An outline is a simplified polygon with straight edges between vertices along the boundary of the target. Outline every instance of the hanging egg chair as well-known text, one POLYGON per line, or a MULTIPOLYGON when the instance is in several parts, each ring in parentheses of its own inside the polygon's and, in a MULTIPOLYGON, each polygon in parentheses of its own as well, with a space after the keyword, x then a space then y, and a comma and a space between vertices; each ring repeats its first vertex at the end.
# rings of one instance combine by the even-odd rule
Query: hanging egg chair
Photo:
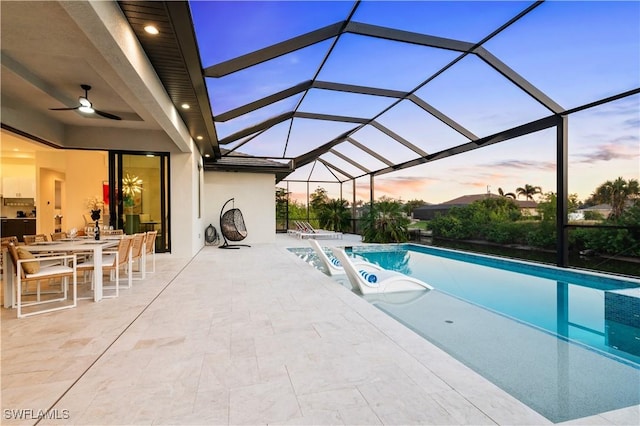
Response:
POLYGON ((241 244, 229 244, 229 241, 236 242, 244 240, 247 236, 247 232, 243 217, 242 212, 234 206, 234 198, 230 198, 222 207, 220 215, 220 227, 224 242, 219 248, 238 248, 241 246, 250 247, 249 245, 241 244), (225 208, 229 202, 232 202, 232 208, 226 211, 225 208))

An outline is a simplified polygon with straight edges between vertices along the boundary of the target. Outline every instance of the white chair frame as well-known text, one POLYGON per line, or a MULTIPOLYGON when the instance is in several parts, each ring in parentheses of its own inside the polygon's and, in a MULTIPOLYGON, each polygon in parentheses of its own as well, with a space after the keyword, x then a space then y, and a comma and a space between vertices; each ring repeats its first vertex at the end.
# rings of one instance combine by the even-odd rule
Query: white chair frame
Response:
POLYGON ((75 254, 37 257, 34 259, 16 259, 16 299, 17 317, 22 318, 38 314, 73 308, 77 307, 77 259, 75 254), (40 281, 55 278, 61 278, 63 285, 63 296, 55 299, 40 300, 40 281), (22 313, 22 308, 30 306, 67 300, 68 296, 68 282, 69 274, 72 274, 73 303, 68 305, 26 313, 22 313), (35 302, 22 303, 22 294, 23 272, 25 282, 33 281, 37 281, 37 294, 35 302), (65 263, 72 262, 72 267, 62 264, 57 265, 43 266, 37 273, 31 274, 24 272, 22 264, 36 261, 34 262, 55 261, 61 261, 65 263))

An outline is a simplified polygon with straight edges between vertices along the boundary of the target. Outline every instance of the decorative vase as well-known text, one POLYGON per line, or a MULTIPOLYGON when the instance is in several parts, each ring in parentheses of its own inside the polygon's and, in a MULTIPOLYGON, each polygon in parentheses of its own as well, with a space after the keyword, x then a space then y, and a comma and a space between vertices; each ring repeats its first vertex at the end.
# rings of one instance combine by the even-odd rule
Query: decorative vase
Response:
POLYGON ((92 220, 95 220, 95 227, 94 236, 95 240, 100 240, 100 230, 99 221, 101 212, 100 208, 95 210, 91 210, 91 216, 92 220))

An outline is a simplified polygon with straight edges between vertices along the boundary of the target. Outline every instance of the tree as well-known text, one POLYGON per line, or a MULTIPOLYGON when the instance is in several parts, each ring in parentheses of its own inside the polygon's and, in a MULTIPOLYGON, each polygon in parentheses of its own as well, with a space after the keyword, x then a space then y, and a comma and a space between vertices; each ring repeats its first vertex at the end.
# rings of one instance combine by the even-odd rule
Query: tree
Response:
POLYGON ((282 229, 286 227, 286 223, 288 196, 289 195, 284 188, 280 188, 276 187, 275 195, 276 205, 276 223, 277 229, 282 229))
POLYGON ((422 200, 414 199, 415 200, 410 200, 405 203, 404 205, 404 209, 407 215, 411 216, 413 212, 415 209, 424 205, 428 204, 422 200))
POLYGON ((276 202, 276 212, 280 212, 286 209, 286 206, 288 202, 289 194, 284 188, 276 188, 275 194, 276 202))
POLYGON ((362 230, 363 241, 380 243, 403 242, 408 241, 408 226, 410 221, 403 212, 403 207, 401 203, 390 199, 386 197, 382 197, 379 201, 373 203, 370 209, 363 219, 362 230))
POLYGON ((331 199, 319 208, 318 217, 320 225, 322 228, 338 232, 344 232, 349 228, 351 217, 347 201, 343 199, 331 199))
POLYGON ((579 209, 580 205, 577 192, 569 195, 568 199, 567 210, 568 208, 568 213, 573 213, 575 212, 579 209))
POLYGON ((307 210, 305 205, 300 202, 296 200, 290 200, 288 207, 288 216, 290 220, 306 220, 307 216, 307 210))
POLYGON ((310 195, 310 206, 312 211, 316 213, 320 211, 322 205, 329 201, 329 199, 327 195, 327 191, 322 187, 318 186, 316 190, 310 195))
POLYGON ((543 222, 551 223, 555 223, 557 215, 557 196, 554 192, 550 192, 545 194, 543 199, 539 204, 538 202, 537 210, 542 219, 543 222))
POLYGON ((504 193, 503 189, 499 187, 498 190, 499 195, 502 197, 516 199, 516 194, 511 192, 507 193, 504 193))
POLYGON ((533 196, 537 194, 542 194, 542 190, 540 186, 534 186, 527 184, 523 187, 518 187, 516 190, 517 196, 524 195, 526 200, 533 200, 533 196))
POLYGON ((637 198, 640 194, 640 187, 638 181, 635 179, 626 180, 619 176, 615 181, 607 181, 596 188, 595 192, 592 196, 594 200, 600 203, 607 203, 611 205, 611 209, 610 218, 616 218, 621 216, 627 202, 632 199, 637 198))

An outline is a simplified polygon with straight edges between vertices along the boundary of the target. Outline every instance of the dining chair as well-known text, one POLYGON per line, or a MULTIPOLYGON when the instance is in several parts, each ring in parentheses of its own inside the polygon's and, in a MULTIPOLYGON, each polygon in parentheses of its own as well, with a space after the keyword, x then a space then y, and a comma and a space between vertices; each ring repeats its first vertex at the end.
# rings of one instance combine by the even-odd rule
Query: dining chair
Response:
POLYGON ((141 280, 145 278, 145 274, 143 262, 143 259, 145 251, 145 243, 146 233, 137 233, 133 235, 133 240, 131 248, 131 262, 137 264, 137 268, 138 276, 134 275, 136 271, 132 269, 131 274, 134 280, 141 280))
POLYGON ((5 271, 4 262, 5 254, 8 250, 9 243, 12 243, 17 246, 18 244, 18 238, 15 236, 11 236, 7 237, 1 237, 0 240, 1 244, 0 259, 0 272, 4 278, 4 269, 5 271))
POLYGON ((51 241, 58 241, 68 237, 67 233, 65 232, 55 232, 50 234, 51 236, 51 241))
POLYGON ((47 236, 44 234, 37 234, 33 235, 23 235, 23 240, 25 244, 33 244, 37 242, 47 242, 48 240, 47 236))
POLYGON ((14 306, 17 310, 17 317, 22 318, 39 314, 77 307, 77 260, 75 254, 48 255, 36 257, 25 249, 10 243, 8 249, 15 273, 15 301, 14 306), (38 310, 29 310, 26 314, 22 308, 58 302, 56 306, 51 308, 38 310), (32 282, 36 282, 36 293, 23 292, 23 283, 27 287, 32 282), (72 303, 63 304, 68 300, 68 292, 69 278, 72 278, 72 303), (61 284, 59 290, 52 291, 52 282, 61 284), (43 292, 42 283, 49 282, 48 290, 43 292), (35 300, 24 300, 23 296, 30 297, 35 295, 35 300), (45 297, 52 294, 59 295, 53 298, 45 297))
POLYGON ((2 249, 8 249, 8 245, 11 243, 15 243, 13 244, 17 246, 18 244, 18 238, 15 236, 10 236, 8 237, 1 237, 0 242, 1 240, 2 249))
POLYGON ((145 273, 147 272, 146 267, 146 262, 148 261, 148 257, 151 256, 152 258, 152 269, 149 273, 155 273, 155 243, 158 233, 157 229, 152 231, 147 231, 146 235, 145 244, 145 254, 144 265, 143 265, 145 273))
MULTIPOLYGON (((132 265, 130 259, 131 247, 133 240, 133 236, 124 236, 120 240, 115 250, 104 250, 102 256, 102 273, 109 272, 109 277, 110 281, 116 283, 112 286, 103 285, 103 289, 115 289, 115 295, 103 295, 103 298, 110 298, 119 297, 120 279, 120 270, 123 266, 127 266, 128 283, 127 288, 132 288, 132 265)), ((91 286, 93 290, 94 276, 94 259, 90 258, 85 262, 78 264, 78 270, 82 272, 91 271, 91 286)))

